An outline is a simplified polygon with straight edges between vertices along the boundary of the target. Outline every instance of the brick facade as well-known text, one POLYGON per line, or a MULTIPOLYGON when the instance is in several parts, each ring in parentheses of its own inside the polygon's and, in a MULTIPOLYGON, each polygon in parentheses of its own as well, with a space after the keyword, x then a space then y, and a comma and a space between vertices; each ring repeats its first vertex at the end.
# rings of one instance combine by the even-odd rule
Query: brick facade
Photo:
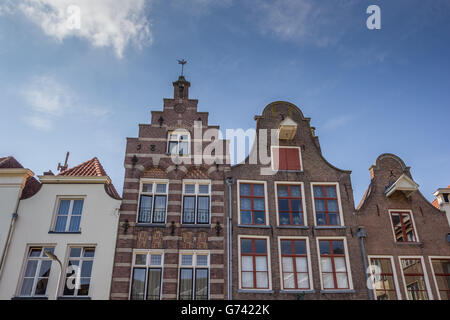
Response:
MULTIPOLYGON (((197 126, 202 134, 209 130, 217 133, 218 126, 208 126, 208 112, 197 112, 197 100, 189 99, 188 91, 190 84, 181 76, 174 84, 174 99, 164 99, 164 111, 152 111, 151 124, 139 124, 139 137, 127 139, 125 162, 125 174, 123 194, 112 282, 111 299, 129 299, 133 264, 133 252, 138 249, 158 249, 165 254, 162 276, 162 299, 178 299, 180 250, 203 250, 209 253, 209 284, 208 293, 210 299, 224 299, 227 294, 225 282, 227 261, 224 255, 226 251, 225 237, 226 233, 226 221, 224 215, 224 173, 229 167, 224 156, 220 153, 212 153, 213 158, 194 162, 193 151, 199 151, 199 155, 211 143, 210 139, 194 136, 194 126, 197 126), (137 218, 141 183, 143 179, 165 179, 168 183, 166 219, 164 223, 139 223, 137 218), (199 179, 210 181, 210 216, 209 223, 202 225, 194 224, 190 225, 182 224, 183 182, 186 178, 193 182, 199 179), (170 131, 182 128, 190 133, 190 153, 186 156, 176 157, 174 162, 168 151, 168 136, 170 131)), ((224 141, 217 139, 217 143, 225 150, 224 141)))
POLYGON ((423 197, 419 190, 411 191, 403 187, 388 196, 386 191, 390 190, 402 175, 412 179, 410 169, 398 156, 391 154, 383 154, 378 157, 375 163, 370 169, 371 182, 357 210, 357 218, 358 224, 366 229, 367 235, 365 241, 366 251, 369 256, 384 256, 392 258, 398 284, 398 295, 403 299, 412 299, 406 292, 406 286, 411 284, 411 280, 405 279, 402 275, 402 270, 399 257, 423 257, 423 267, 425 267, 428 298, 439 299, 430 259, 430 257, 446 257, 450 260, 450 245, 447 241, 446 237, 450 230, 445 213, 439 210, 423 197), (415 237, 414 241, 397 241, 394 237, 393 224, 391 216, 391 212, 405 212, 412 215, 415 237))

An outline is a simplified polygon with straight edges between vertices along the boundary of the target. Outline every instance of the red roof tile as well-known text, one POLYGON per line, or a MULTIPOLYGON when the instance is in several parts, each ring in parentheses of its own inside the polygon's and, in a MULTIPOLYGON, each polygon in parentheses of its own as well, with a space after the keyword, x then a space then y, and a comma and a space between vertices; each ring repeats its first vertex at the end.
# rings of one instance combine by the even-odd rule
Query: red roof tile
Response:
MULTIPOLYGON (((109 177, 100 162, 96 156, 94 158, 81 164, 63 171, 56 176, 72 176, 95 177, 109 177)), ((105 185, 106 192, 113 198, 120 199, 120 196, 112 183, 109 183, 105 185)))
POLYGON ((431 204, 435 207, 440 210, 440 207, 438 203, 438 199, 437 198, 433 200, 431 204))

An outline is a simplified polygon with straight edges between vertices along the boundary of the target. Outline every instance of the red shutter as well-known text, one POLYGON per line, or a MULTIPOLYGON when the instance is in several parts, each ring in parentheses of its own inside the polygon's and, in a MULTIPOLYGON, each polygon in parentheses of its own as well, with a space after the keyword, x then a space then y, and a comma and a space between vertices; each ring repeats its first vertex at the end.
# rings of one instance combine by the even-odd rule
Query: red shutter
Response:
POLYGON ((295 148, 285 148, 286 160, 286 169, 284 170, 294 170, 298 171, 301 170, 299 153, 299 149, 295 148))

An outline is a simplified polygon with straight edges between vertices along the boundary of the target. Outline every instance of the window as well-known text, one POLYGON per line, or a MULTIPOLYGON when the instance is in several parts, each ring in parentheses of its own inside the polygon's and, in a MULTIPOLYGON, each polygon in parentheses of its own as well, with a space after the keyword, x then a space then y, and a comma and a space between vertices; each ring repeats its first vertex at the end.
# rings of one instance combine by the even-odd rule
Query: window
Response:
POLYGON ((349 277, 344 244, 344 240, 332 239, 328 239, 324 240, 319 240, 320 260, 322 283, 323 289, 350 289, 349 281, 349 277))
POLYGON ((168 153, 172 155, 177 155, 182 156, 187 155, 189 154, 189 150, 190 136, 189 132, 181 131, 171 131, 173 132, 169 132, 168 139, 168 153))
POLYGON ((168 186, 168 182, 142 182, 141 187, 141 191, 140 195, 139 206, 138 223, 165 223, 166 215, 166 209, 168 186))
POLYGON ((183 195, 183 204, 182 223, 185 224, 210 224, 210 182, 185 182, 184 186, 183 195))
POLYGON ((90 287, 92 270, 95 252, 95 247, 70 247, 67 265, 67 271, 64 289, 63 296, 72 296, 77 297, 88 296, 90 287))
POLYGON ((398 242, 417 242, 416 237, 412 219, 411 213, 407 212, 391 212, 391 217, 395 240, 398 242))
POLYGON ((272 147, 272 169, 276 170, 289 171, 301 171, 302 169, 301 167, 300 148, 296 147, 272 147))
POLYGON ((396 281, 393 269, 392 264, 391 258, 371 257, 370 260, 370 265, 378 267, 373 270, 379 270, 374 275, 377 280, 374 285, 375 296, 377 300, 398 300, 396 289, 396 281))
POLYGON ((84 201, 83 199, 59 199, 57 215, 54 230, 56 232, 79 232, 82 212, 84 201))
POLYGON ((247 225, 266 225, 265 210, 265 199, 264 184, 250 183, 239 183, 240 205, 240 224, 247 225))
POLYGON ((269 289, 268 255, 267 239, 255 238, 241 238, 240 241, 241 285, 242 289, 269 289))
POLYGON ((431 261, 432 267, 437 288, 438 288, 439 296, 441 300, 450 300, 450 258, 432 258, 431 261))
POLYGON ((181 300, 207 300, 209 295, 209 254, 205 252, 188 252, 190 253, 181 252, 180 260, 179 298, 181 300))
POLYGON ((305 290, 310 289, 309 270, 307 242, 305 239, 280 239, 282 275, 282 285, 283 289, 301 289, 305 290))
POLYGON ((139 251, 134 254, 134 261, 132 275, 131 300, 161 300, 161 293, 163 262, 163 253, 156 251, 139 251))
POLYGON ((20 287, 19 295, 24 297, 39 296, 45 296, 52 262, 45 253, 46 252, 54 253, 54 248, 48 247, 29 247, 28 253, 22 280, 21 289, 20 287))
POLYGON ((406 289, 408 300, 429 300, 428 295, 426 282, 422 264, 422 260, 419 258, 400 258, 404 281, 406 289))
POLYGON ((316 224, 319 226, 337 226, 341 225, 340 216, 340 212, 339 208, 340 206, 338 194, 336 185, 313 185, 314 205, 316 220, 316 224))
POLYGON ((300 184, 292 185, 276 184, 277 193, 277 197, 279 220, 279 225, 296 225, 301 226, 305 225, 305 221, 304 216, 302 200, 302 187, 300 184))

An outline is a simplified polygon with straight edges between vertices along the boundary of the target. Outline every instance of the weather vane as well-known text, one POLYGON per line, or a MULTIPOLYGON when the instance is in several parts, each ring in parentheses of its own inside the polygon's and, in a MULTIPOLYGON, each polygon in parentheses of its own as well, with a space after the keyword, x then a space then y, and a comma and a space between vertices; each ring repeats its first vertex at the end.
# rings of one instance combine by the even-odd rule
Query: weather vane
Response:
POLYGON ((176 60, 179 62, 177 63, 182 65, 182 69, 181 76, 183 76, 184 69, 184 65, 188 62, 187 61, 183 59, 181 60, 176 60))

